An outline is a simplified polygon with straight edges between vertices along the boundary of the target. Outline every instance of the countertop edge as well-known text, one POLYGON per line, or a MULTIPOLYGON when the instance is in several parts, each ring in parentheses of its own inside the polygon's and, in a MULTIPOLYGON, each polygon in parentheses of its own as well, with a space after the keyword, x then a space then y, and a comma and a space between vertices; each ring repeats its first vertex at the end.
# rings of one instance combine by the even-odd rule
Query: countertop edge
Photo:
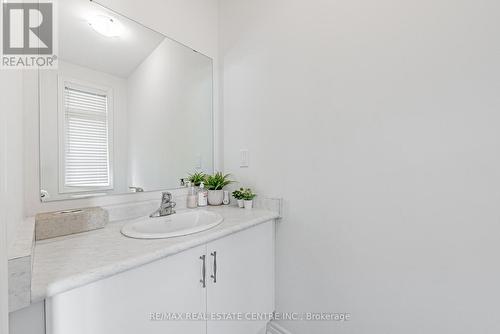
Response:
POLYGON ((7 256, 9 261, 14 260, 20 258, 31 256, 35 241, 34 235, 35 231, 35 217, 28 217, 23 220, 20 225, 18 229, 16 234, 16 238, 12 244, 8 246, 7 256))
POLYGON ((18 229, 15 241, 9 246, 7 254, 8 258, 8 304, 9 312, 13 312, 30 305, 31 293, 32 266, 33 262, 33 250, 35 243, 34 232, 35 234, 35 221, 34 217, 30 217, 23 220, 18 229))
POLYGON ((201 237, 192 239, 182 243, 167 247, 157 251, 141 256, 136 257, 110 265, 80 274, 71 276, 61 280, 51 283, 43 290, 36 291, 34 288, 31 292, 31 303, 39 302, 56 295, 121 273, 181 252, 195 247, 227 236, 247 229, 266 222, 278 219, 279 215, 275 213, 270 214, 259 218, 250 220, 240 224, 222 229, 201 237))

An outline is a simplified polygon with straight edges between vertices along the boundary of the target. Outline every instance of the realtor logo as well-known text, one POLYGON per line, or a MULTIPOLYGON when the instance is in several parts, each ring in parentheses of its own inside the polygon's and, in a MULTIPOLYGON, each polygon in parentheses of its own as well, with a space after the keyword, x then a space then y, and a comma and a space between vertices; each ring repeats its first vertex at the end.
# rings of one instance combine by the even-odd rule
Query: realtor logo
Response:
POLYGON ((2 60, 1 64, 2 68, 13 68, 17 69, 28 68, 56 68, 56 62, 57 58, 54 53, 55 46, 54 3, 50 2, 23 3, 19 2, 2 3, 2 60))

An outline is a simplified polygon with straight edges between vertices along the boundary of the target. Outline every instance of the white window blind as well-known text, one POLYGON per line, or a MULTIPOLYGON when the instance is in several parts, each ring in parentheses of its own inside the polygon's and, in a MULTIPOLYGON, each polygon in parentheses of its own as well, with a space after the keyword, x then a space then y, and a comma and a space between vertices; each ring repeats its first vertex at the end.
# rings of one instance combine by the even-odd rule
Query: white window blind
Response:
POLYGON ((106 93, 98 93, 91 89, 77 88, 64 84, 64 162, 64 187, 82 187, 95 189, 111 187, 110 166, 109 130, 108 122, 109 118, 108 111, 109 102, 106 93))

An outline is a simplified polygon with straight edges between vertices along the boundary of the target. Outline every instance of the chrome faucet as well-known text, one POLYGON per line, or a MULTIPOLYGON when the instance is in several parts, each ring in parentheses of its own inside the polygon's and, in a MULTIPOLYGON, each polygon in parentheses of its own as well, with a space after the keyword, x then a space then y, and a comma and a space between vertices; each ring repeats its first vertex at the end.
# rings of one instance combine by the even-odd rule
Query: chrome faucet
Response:
POLYGON ((175 212, 174 208, 176 205, 176 203, 172 201, 172 194, 168 192, 163 192, 161 201, 160 208, 158 209, 150 215, 151 218, 156 217, 161 217, 170 215, 175 214, 175 212))

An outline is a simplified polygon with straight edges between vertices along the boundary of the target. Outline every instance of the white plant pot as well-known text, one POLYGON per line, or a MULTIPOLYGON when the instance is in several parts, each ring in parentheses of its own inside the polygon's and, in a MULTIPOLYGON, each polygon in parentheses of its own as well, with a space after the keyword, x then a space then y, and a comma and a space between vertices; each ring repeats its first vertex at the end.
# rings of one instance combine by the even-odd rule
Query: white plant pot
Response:
POLYGON ((214 206, 218 206, 222 204, 223 200, 223 191, 221 190, 209 190, 208 193, 208 204, 214 206))
POLYGON ((253 200, 244 200, 244 205, 245 209, 252 209, 253 207, 253 200))
POLYGON ((244 200, 240 199, 237 200, 238 206, 240 208, 244 208, 244 200))

